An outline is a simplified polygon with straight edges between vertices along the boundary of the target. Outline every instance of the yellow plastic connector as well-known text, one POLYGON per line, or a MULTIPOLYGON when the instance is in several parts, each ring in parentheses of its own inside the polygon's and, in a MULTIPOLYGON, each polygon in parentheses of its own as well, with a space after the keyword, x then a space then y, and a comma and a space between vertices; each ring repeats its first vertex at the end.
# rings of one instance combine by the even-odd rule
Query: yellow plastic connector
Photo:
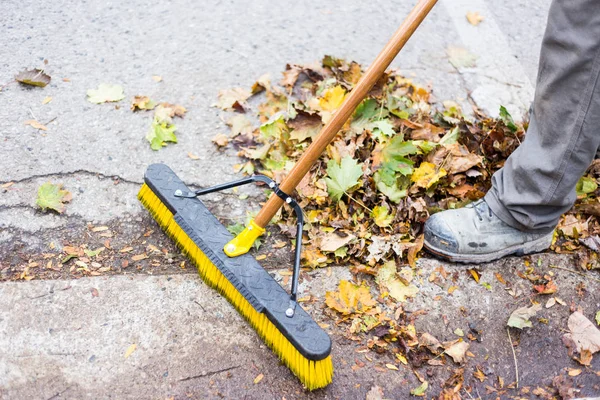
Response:
POLYGON ((231 257, 235 257, 247 253, 255 242, 255 240, 265 232, 265 229, 256 224, 254 220, 251 220, 246 228, 237 236, 229 242, 224 246, 224 251, 227 256, 231 257))

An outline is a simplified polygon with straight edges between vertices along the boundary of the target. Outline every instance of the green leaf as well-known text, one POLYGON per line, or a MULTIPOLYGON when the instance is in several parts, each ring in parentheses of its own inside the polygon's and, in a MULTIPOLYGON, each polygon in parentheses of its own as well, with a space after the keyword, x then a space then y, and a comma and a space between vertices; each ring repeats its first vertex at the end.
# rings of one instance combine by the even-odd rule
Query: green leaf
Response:
POLYGON ((150 144, 150 147, 155 151, 160 149, 164 146, 169 142, 177 143, 177 139, 174 133, 175 129, 176 129, 175 125, 170 124, 167 122, 160 122, 154 117, 151 128, 146 137, 150 144))
POLYGON ((411 395, 420 397, 425 395, 425 393, 428 388, 428 382, 426 381, 424 381, 420 386, 410 391, 411 395))
POLYGON ((62 184, 53 184, 49 182, 43 184, 39 187, 37 196, 36 203, 43 211, 50 209, 62 214, 65 210, 64 202, 69 202, 71 199, 71 193, 62 189, 62 184))
POLYGON ((591 193, 595 192, 598 187, 597 182, 593 179, 589 177, 583 176, 585 177, 581 177, 576 186, 576 193, 578 197, 584 197, 591 193))
POLYGON ((100 247, 99 249, 93 250, 84 249, 84 253, 90 258, 96 256, 102 252, 105 248, 106 247, 100 247))
POLYGON ((399 203, 401 199, 407 196, 407 189, 400 189, 395 181, 393 184, 389 185, 384 182, 381 177, 380 171, 377 171, 374 175, 374 180, 376 184, 377 189, 382 193, 387 196, 389 200, 395 203, 399 203))
POLYGON ((266 122, 260 126, 260 131, 265 138, 281 139, 282 133, 287 132, 288 129, 286 123, 282 114, 277 114, 272 117, 266 122))
POLYGON ((238 222, 237 223, 228 225, 226 228, 232 235, 236 236, 240 234, 245 228, 246 227, 242 224, 238 222))
POLYGON ((97 89, 90 89, 87 91, 88 101, 97 104, 108 102, 114 102, 122 100, 125 96, 122 86, 118 85, 103 84, 99 85, 97 89))
POLYGON ((504 106, 500 106, 500 110, 499 115, 500 118, 503 122, 511 131, 516 132, 518 129, 517 125, 514 122, 513 118, 504 106))
POLYGON ((379 109, 377 101, 374 99, 366 99, 357 107, 353 115, 351 126, 352 130, 358 134, 362 133, 364 129, 365 129, 370 125, 372 120, 378 115, 379 109))
POLYGON ((359 180, 362 176, 363 172, 361 167, 356 160, 352 159, 349 155, 342 159, 340 164, 336 164, 335 160, 329 160, 327 167, 327 178, 325 178, 328 192, 334 200, 339 201, 343 194, 355 186, 359 184, 359 180))
POLYGON ((396 161, 406 162, 407 160, 404 156, 410 155, 417 154, 421 151, 413 143, 412 141, 404 141, 402 135, 395 135, 390 141, 383 150, 382 153, 384 160, 387 161, 398 160, 396 161))
POLYGON ((597 311, 595 315, 595 319, 598 326, 599 325, 600 327, 600 311, 597 311))
POLYGON ((389 119, 383 119, 372 123, 373 127, 377 129, 386 136, 391 137, 395 136, 396 132, 394 131, 393 126, 390 121, 389 119))
POLYGON ((459 137, 460 132, 458 126, 456 126, 449 131, 440 139, 439 144, 446 145, 450 145, 456 143, 459 137))
POLYGON ((428 153, 436 147, 438 146, 438 143, 433 142, 425 140, 413 140, 412 143, 420 149, 423 153, 423 154, 427 154, 428 153))

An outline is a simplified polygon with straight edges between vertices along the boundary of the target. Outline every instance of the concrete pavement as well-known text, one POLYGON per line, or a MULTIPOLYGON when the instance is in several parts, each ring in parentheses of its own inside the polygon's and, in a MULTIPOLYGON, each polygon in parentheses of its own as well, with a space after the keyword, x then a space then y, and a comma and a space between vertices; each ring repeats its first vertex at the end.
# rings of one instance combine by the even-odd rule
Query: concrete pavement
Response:
MULTIPOLYGON (((53 81, 45 89, 28 89, 12 83, 0 93, 0 184, 14 183, 0 191, 0 272, 23 266, 39 254, 57 252, 66 244, 89 244, 91 249, 106 240, 89 227, 107 225, 113 247, 164 245, 168 242, 134 199, 147 164, 165 161, 190 184, 205 186, 234 178, 235 153, 216 151, 209 139, 227 129, 222 120, 225 114, 212 107, 219 90, 237 86, 248 87, 266 71, 277 81, 286 63, 312 62, 328 54, 368 64, 394 31, 414 2, 406 0, 388 2, 328 1, 316 3, 230 0, 199 3, 181 0, 168 3, 32 1, 4 0, 0 5, 0 87, 23 68, 45 66, 53 81), (131 113, 128 102, 135 95, 146 95, 156 100, 182 104, 189 110, 184 120, 177 121, 179 142, 153 153, 144 138, 150 122, 147 114, 131 113), (44 214, 34 208, 37 187, 48 180, 62 183, 74 196, 64 215, 44 214), (113 104, 94 105, 86 101, 85 92, 101 83, 121 84, 127 94, 117 110, 113 104), (23 124, 32 118, 48 125, 43 133, 23 124), (199 156, 198 161, 187 157, 188 151, 199 156), (162 82, 155 82, 151 75, 161 75, 162 82), (46 96, 53 97, 49 104, 41 104, 46 96)), ((365 361, 356 344, 345 339, 335 325, 328 328, 334 336, 336 376, 333 386, 309 396, 227 303, 186 270, 178 268, 180 259, 174 256, 140 269, 124 266, 121 259, 110 266, 114 275, 72 280, 68 270, 59 273, 61 280, 0 283, 0 398, 43 398, 362 398, 373 385, 381 386, 388 398, 405 398, 410 389, 419 385, 409 368, 379 371, 365 361), (265 376, 258 385, 252 382, 261 373, 265 376)), ((469 99, 495 113, 499 100, 515 113, 525 111, 532 95, 540 43, 549 1, 498 4, 481 0, 473 2, 442 0, 393 64, 422 84, 432 84, 437 100, 453 99, 466 106, 469 99), (478 56, 477 67, 458 70, 447 62, 448 46, 464 47, 478 56), (464 10, 479 11, 486 19, 476 30, 465 21, 464 10)), ((449 340, 457 326, 439 325, 442 312, 451 321, 461 321, 461 307, 469 307, 491 336, 479 347, 469 372, 488 355, 492 355, 490 381, 498 376, 514 380, 502 322, 488 317, 505 313, 516 304, 498 287, 491 293, 460 275, 465 296, 445 297, 443 305, 431 303, 437 288, 423 280, 420 297, 412 305, 412 311, 426 310, 430 313, 418 320, 419 328, 449 340)), ((569 311, 566 307, 555 314, 554 324, 544 332, 550 341, 543 348, 556 355, 556 364, 540 365, 539 331, 522 335, 520 362, 529 367, 524 382, 533 386, 545 384, 566 365, 573 367, 558 339, 569 311)), ((303 289, 320 300, 308 306, 315 318, 331 323, 322 313, 322 298, 349 271, 339 266, 329 278, 316 270, 314 279, 304 281, 303 289)), ((566 274, 560 276, 561 297, 585 306, 589 315, 598 304, 598 284, 590 281, 587 296, 579 300, 573 288, 581 281, 566 274)), ((231 218, 242 217, 249 204, 229 195, 216 195, 208 202, 218 214, 231 218)), ((489 280, 493 271, 512 274, 522 260, 512 259, 491 264, 489 280)), ((543 263, 573 264, 572 258, 543 255, 543 263)), ((431 381, 439 385, 450 371, 435 371, 431 381)), ((438 266, 436 261, 422 260, 425 273, 438 266)), ((592 372, 588 371, 579 378, 591 389, 592 372)), ((288 261, 284 255, 269 262, 279 266, 288 261)), ((379 367, 390 361, 373 355, 379 367)))

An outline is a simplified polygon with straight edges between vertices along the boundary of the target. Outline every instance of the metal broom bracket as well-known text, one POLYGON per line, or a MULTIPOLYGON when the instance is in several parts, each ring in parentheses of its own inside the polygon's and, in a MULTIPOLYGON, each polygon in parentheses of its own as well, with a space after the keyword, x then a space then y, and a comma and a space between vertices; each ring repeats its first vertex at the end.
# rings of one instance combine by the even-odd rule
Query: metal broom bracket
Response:
POLYGON ((304 222, 302 209, 293 197, 281 190, 276 182, 264 175, 255 175, 238 180, 193 191, 185 192, 181 190, 176 190, 173 196, 183 198, 194 198, 198 196, 207 194, 251 183, 258 182, 266 183, 270 189, 287 204, 292 207, 297 219, 297 224, 295 250, 293 273, 289 307, 285 310, 285 315, 290 318, 294 316, 297 303, 297 296, 299 275, 301 254, 301 247, 303 227, 304 222))

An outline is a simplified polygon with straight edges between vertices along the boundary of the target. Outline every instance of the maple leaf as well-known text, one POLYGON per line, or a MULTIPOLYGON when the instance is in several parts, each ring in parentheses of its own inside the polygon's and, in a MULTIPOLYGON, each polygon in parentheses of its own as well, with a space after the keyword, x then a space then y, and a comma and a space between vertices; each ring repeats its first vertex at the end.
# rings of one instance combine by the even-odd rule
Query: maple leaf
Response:
POLYGON ((376 305, 376 301, 372 298, 368 287, 364 285, 357 285, 345 280, 341 280, 337 292, 330 291, 326 292, 326 302, 327 306, 343 315, 361 314, 369 310, 376 305))
POLYGON ((520 329, 524 329, 526 327, 532 327, 532 323, 529 319, 537 314, 542 308, 541 304, 536 304, 530 307, 523 307, 519 308, 512 313, 507 323, 508 326, 520 329))
POLYGON ((597 190, 598 184, 595 179, 586 176, 582 176, 578 181, 576 187, 576 193, 579 198, 585 198, 588 194, 593 193, 597 190))
POLYGON ((335 201, 339 201, 344 194, 355 186, 359 184, 359 180, 363 174, 363 170, 357 161, 348 156, 342 159, 340 165, 334 160, 330 160, 327 165, 327 173, 328 177, 325 180, 327 184, 327 190, 330 195, 335 201))
POLYGON ((218 102, 214 105, 224 110, 228 110, 235 109, 242 111, 247 99, 251 96, 251 93, 241 88, 234 88, 220 91, 218 95, 218 102))
POLYGON ((371 215, 374 219, 375 224, 380 227, 384 228, 389 226, 393 220, 394 216, 389 213, 388 207, 384 206, 375 206, 372 211, 371 215))
POLYGON ((392 260, 380 267, 376 277, 376 281, 380 286, 381 291, 387 291, 392 298, 399 302, 405 302, 408 297, 415 297, 418 292, 418 288, 412 284, 406 284, 401 280, 400 280, 396 271, 396 266, 394 261, 392 260))
POLYGON ((177 138, 174 133, 175 129, 176 129, 175 125, 170 124, 167 122, 161 122, 156 116, 153 120, 150 130, 147 134, 146 138, 150 144, 151 150, 158 150, 167 145, 167 142, 177 143, 177 138))
POLYGON ((145 96, 135 96, 132 100, 131 107, 130 107, 132 111, 143 110, 153 110, 156 105, 156 103, 152 101, 149 97, 145 96))
POLYGON ((339 85, 328 89, 324 91, 322 96, 319 101, 319 105, 322 110, 332 112, 339 108, 345 99, 346 91, 339 85))
POLYGON ((436 166, 433 164, 428 162, 424 162, 416 169, 415 169, 410 179, 418 186, 424 188, 429 188, 447 174, 443 167, 436 171, 436 166))
POLYGON ((61 184, 52 184, 50 181, 41 185, 38 189, 36 203, 43 211, 50 209, 62 214, 65 210, 64 202, 69 202, 72 198, 71 193, 66 190, 63 190, 61 184))
POLYGON ((23 70, 15 76, 15 80, 22 84, 40 87, 44 87, 51 82, 51 77, 44 72, 43 70, 39 69, 23 70))
POLYGON ((457 69, 468 68, 472 68, 476 66, 477 56, 471 53, 466 49, 461 47, 453 46, 449 46, 447 49, 447 53, 449 62, 457 69))
POLYGON ((101 83, 97 89, 90 89, 87 91, 88 101, 95 104, 99 104, 107 102, 116 102, 121 100, 125 97, 123 87, 119 85, 113 85, 101 83))
POLYGON ((260 126, 260 131, 265 138, 273 138, 279 140, 284 132, 287 132, 288 130, 285 120, 282 114, 275 114, 266 122, 260 126))
POLYGON ((482 17, 478 12, 467 12, 466 17, 467 20, 471 25, 476 26, 480 24, 484 19, 483 15, 482 17))

